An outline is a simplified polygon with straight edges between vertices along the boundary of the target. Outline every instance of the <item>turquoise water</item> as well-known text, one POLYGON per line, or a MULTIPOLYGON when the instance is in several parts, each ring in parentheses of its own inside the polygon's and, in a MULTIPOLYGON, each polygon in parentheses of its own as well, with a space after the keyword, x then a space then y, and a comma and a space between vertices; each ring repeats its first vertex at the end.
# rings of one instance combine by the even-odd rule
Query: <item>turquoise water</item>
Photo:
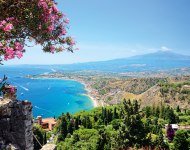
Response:
POLYGON ((54 117, 54 115, 57 117, 63 113, 67 112, 74 113, 83 110, 89 110, 93 108, 93 103, 89 97, 84 95, 88 93, 85 89, 84 85, 76 81, 67 80, 53 79, 33 79, 25 78, 26 75, 38 74, 43 73, 47 73, 48 70, 46 70, 36 69, 36 71, 31 69, 13 67, 13 68, 6 67, 6 68, 1 69, 1 73, 0 74, 2 78, 3 73, 7 75, 9 77, 8 82, 12 84, 17 86, 17 98, 20 100, 29 100, 32 102, 33 106, 33 116, 35 117, 39 115, 43 116, 44 117, 54 117))

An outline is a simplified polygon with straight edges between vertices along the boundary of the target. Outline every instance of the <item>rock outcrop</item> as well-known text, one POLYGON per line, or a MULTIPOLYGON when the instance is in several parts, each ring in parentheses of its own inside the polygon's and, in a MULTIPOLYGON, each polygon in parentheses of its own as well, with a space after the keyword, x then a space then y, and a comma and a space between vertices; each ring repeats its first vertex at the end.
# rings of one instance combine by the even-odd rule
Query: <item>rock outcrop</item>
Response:
POLYGON ((32 106, 31 102, 27 101, 21 101, 8 99, 4 98, 6 99, 0 99, 0 149, 8 149, 27 150, 33 150, 33 141, 32 122, 32 106))

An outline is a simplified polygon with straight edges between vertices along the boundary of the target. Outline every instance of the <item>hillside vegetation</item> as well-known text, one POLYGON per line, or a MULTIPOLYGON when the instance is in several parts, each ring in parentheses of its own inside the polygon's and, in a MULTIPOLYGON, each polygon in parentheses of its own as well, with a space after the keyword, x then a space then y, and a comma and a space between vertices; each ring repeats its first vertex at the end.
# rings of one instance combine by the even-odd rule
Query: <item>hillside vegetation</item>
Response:
POLYGON ((181 150, 182 146, 184 150, 188 150, 188 146, 190 146, 189 138, 190 132, 182 130, 177 131, 175 137, 174 134, 169 134, 170 129, 166 130, 163 128, 165 124, 176 123, 183 124, 184 120, 188 123, 189 111, 182 112, 178 106, 176 109, 174 109, 168 106, 162 104, 158 106, 152 106, 144 107, 141 111, 138 101, 134 100, 132 101, 128 100, 124 100, 122 104, 113 106, 103 107, 99 107, 94 109, 90 111, 84 111, 77 113, 73 115, 66 113, 59 117, 58 122, 53 132, 58 135, 56 141, 58 150, 112 150, 137 149, 143 148, 146 149, 172 149, 181 150), (181 140, 183 137, 183 142, 187 145, 182 145, 181 140))
POLYGON ((92 86, 92 88, 96 89, 101 98, 102 99, 108 104, 116 104, 120 102, 120 99, 128 98, 132 99, 136 99, 140 101, 142 106, 143 106, 160 103, 161 102, 170 104, 171 106, 175 106, 179 105, 183 108, 189 108, 190 100, 190 77, 177 77, 173 78, 137 78, 133 79, 129 78, 130 79, 112 78, 104 78, 96 79, 91 86, 92 86))

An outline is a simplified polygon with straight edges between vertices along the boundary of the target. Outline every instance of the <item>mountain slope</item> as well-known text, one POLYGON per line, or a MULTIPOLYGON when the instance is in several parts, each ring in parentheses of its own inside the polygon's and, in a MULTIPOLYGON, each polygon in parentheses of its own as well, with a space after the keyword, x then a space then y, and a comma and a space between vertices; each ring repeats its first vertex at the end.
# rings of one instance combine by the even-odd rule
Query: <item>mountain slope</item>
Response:
MULTIPOLYGON (((162 85, 158 84, 155 85, 150 88, 144 92, 143 92, 139 94, 135 94, 125 90, 126 91, 121 91, 113 95, 113 96, 110 101, 107 101, 108 104, 116 104, 120 102, 124 99, 136 99, 140 101, 142 107, 145 106, 152 105, 156 105, 162 103, 168 104, 174 108, 179 105, 182 108, 190 108, 190 81, 188 80, 185 81, 181 80, 179 81, 172 81, 164 82, 162 85)), ((140 84, 137 86, 142 86, 142 89, 144 86, 140 84)))
POLYGON ((155 71, 159 70, 170 69, 186 67, 190 67, 190 56, 183 55, 167 51, 163 52, 164 51, 157 51, 159 52, 142 55, 132 57, 128 58, 118 59, 113 60, 96 62, 82 63, 66 65, 61 66, 63 70, 76 70, 80 71, 85 70, 99 71, 112 72, 134 72, 151 71, 155 71))

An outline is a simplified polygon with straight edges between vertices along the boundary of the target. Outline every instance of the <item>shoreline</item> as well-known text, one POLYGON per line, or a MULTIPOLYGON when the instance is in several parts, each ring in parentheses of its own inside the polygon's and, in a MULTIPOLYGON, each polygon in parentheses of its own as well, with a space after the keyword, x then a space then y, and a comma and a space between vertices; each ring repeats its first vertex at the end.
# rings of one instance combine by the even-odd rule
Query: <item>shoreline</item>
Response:
POLYGON ((52 79, 65 80, 69 80, 78 82, 82 84, 83 86, 84 84, 84 88, 87 93, 88 94, 82 94, 85 96, 90 97, 88 98, 92 101, 94 108, 102 106, 104 106, 103 102, 101 102, 97 100, 93 97, 91 93, 92 89, 91 86, 90 88, 87 86, 90 86, 89 84, 84 82, 84 81, 78 79, 63 77, 28 77, 26 78, 35 79, 52 79))
MULTIPOLYGON (((85 83, 82 83, 85 86, 85 89, 87 92, 86 96, 88 96, 91 100, 93 102, 94 108, 101 106, 97 100, 94 97, 93 98, 90 92, 92 91, 87 86, 85 83)), ((81 82, 80 82, 81 83, 81 82)))

